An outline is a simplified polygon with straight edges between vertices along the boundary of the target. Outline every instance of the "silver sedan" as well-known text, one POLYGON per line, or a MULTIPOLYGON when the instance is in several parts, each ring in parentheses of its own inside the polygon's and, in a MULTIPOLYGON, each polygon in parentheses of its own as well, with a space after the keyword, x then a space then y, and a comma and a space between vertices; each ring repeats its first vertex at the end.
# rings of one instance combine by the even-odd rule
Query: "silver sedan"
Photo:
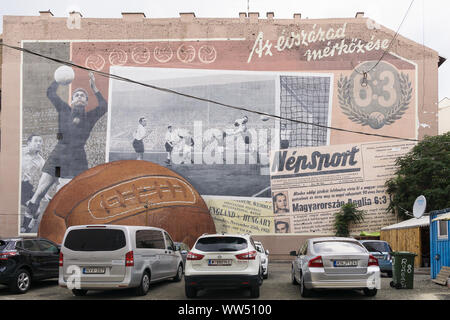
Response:
POLYGON ((377 259, 368 253, 366 248, 353 238, 333 237, 319 238, 308 239, 298 252, 293 251, 289 254, 296 257, 292 263, 291 275, 293 284, 300 284, 300 292, 302 297, 309 297, 314 289, 362 289, 367 296, 375 296, 380 286, 380 270, 377 259))

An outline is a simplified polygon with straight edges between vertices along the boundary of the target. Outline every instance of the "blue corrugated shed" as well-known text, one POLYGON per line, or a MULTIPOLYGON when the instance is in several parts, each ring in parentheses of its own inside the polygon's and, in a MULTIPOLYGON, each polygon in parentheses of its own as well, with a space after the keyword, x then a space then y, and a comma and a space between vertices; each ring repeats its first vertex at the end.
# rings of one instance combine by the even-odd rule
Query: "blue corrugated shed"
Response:
MULTIPOLYGON (((432 221, 436 218, 443 214, 450 212, 450 208, 447 209, 435 211, 430 212, 430 249, 431 271, 431 278, 435 279, 437 275, 440 271, 443 266, 450 266, 450 239, 447 231, 447 237, 443 239, 438 239, 438 225, 439 221, 432 221)), ((444 220, 445 223, 447 223, 447 230, 450 230, 449 226, 450 222, 449 220, 444 220)))

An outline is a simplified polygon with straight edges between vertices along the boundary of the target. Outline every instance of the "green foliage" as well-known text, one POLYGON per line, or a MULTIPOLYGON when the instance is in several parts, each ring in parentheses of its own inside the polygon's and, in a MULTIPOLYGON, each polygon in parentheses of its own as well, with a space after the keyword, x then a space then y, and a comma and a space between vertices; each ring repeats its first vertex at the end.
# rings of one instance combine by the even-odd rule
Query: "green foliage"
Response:
POLYGON ((350 233, 349 229, 351 224, 360 222, 364 220, 365 211, 357 209, 357 205, 353 203, 346 203, 341 207, 340 211, 335 214, 335 221, 334 226, 336 231, 335 235, 341 237, 348 237, 350 233))
POLYGON ((425 195, 427 202, 426 212, 443 209, 450 207, 450 132, 438 136, 426 137, 421 141, 406 155, 397 159, 396 164, 398 167, 395 173, 395 176, 386 182, 387 192, 390 196, 389 212, 396 213, 399 218, 404 219, 411 218, 406 215, 404 210, 412 212, 413 205, 416 198, 421 195, 425 195))

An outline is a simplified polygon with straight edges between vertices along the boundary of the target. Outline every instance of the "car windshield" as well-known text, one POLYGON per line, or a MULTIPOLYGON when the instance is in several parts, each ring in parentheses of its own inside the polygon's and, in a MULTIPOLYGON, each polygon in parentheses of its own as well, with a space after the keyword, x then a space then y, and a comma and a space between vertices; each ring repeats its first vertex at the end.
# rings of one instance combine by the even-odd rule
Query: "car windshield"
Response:
POLYGON ((358 243, 347 241, 322 241, 313 243, 314 251, 320 254, 324 254, 328 253, 333 254, 343 254, 350 253, 348 254, 357 253, 365 253, 366 251, 363 246, 359 245, 358 243))
POLYGON ((64 246, 69 249, 75 251, 112 251, 117 250, 124 247, 126 244, 125 234, 122 230, 112 229, 79 229, 70 231, 66 238, 64 246))
POLYGON ((198 240, 195 246, 195 248, 201 251, 208 252, 217 252, 234 251, 238 251, 246 249, 248 247, 246 239, 239 237, 206 237, 198 240))
POLYGON ((369 252, 389 252, 390 250, 387 243, 383 242, 364 242, 363 244, 369 252))

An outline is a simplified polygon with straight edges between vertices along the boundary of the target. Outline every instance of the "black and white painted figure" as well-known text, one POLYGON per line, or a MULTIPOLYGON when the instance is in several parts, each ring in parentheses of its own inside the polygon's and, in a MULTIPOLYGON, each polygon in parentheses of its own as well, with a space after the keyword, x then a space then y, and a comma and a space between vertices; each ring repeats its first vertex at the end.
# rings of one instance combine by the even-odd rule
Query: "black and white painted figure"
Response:
POLYGON ((139 120, 139 123, 136 129, 133 134, 133 139, 134 139, 132 144, 134 149, 137 154, 137 160, 143 160, 144 148, 144 139, 147 138, 150 133, 146 128, 147 124, 147 121, 145 117, 141 117, 139 120))
POLYGON ((26 202, 27 209, 27 214, 33 216, 36 220, 36 214, 42 199, 51 186, 56 182, 57 178, 71 179, 89 168, 85 149, 85 145, 95 124, 107 111, 107 103, 96 86, 94 75, 91 71, 89 77, 90 86, 96 97, 98 102, 98 106, 90 111, 85 111, 88 104, 88 96, 87 91, 81 88, 74 89, 70 106, 56 94, 59 85, 57 81, 52 82, 47 91, 47 96, 55 108, 58 114, 58 141, 52 152, 51 152, 42 169, 42 173, 36 191, 30 200, 26 202))
MULTIPOLYGON (((39 181, 45 161, 41 154, 42 150, 43 140, 41 136, 32 134, 28 137, 26 146, 22 149, 21 168, 22 166, 21 189, 21 204, 25 206, 27 201, 28 201, 32 198, 33 194, 34 185, 39 181)), ((22 217, 21 232, 28 232, 33 227, 34 223, 31 223, 34 217, 25 213, 22 217)))
POLYGON ((248 117, 246 116, 243 117, 235 120, 234 125, 235 129, 229 134, 237 136, 240 135, 241 135, 244 140, 245 144, 247 144, 247 146, 250 142, 247 125, 248 121, 248 117))
POLYGON ((173 129, 174 128, 170 125, 169 124, 165 137, 166 142, 165 143, 165 149, 167 153, 167 158, 165 162, 169 165, 171 165, 172 161, 172 154, 177 145, 180 141, 180 137, 177 131, 173 129))
POLYGON ((182 141, 182 148, 181 146, 182 155, 181 164, 193 164, 192 153, 193 153, 194 141, 192 136, 190 132, 186 131, 180 135, 179 136, 182 141))

